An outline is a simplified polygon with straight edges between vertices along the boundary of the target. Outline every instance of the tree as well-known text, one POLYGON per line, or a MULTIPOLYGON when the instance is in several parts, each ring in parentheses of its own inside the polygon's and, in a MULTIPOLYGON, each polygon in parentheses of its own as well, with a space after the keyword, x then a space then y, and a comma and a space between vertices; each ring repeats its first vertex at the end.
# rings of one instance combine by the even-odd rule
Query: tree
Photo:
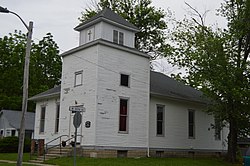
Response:
POLYGON ((98 12, 105 8, 109 8, 140 29, 140 32, 136 33, 135 46, 136 48, 150 55, 152 59, 154 59, 160 56, 163 56, 164 50, 168 48, 165 42, 166 36, 165 32, 167 28, 167 23, 166 21, 167 17, 170 18, 170 11, 168 14, 161 9, 157 9, 153 6, 151 6, 152 1, 150 0, 100 0, 100 2, 94 4, 94 8, 89 8, 82 12, 82 16, 78 19, 82 22, 86 21, 88 19, 93 16, 98 12))
POLYGON ((173 51, 171 55, 169 55, 170 61, 174 64, 188 69, 188 74, 182 78, 190 85, 199 89, 204 92, 205 95, 211 99, 211 105, 208 111, 214 115, 218 119, 229 124, 228 147, 228 159, 231 163, 236 161, 237 143, 237 138, 241 136, 245 136, 250 134, 249 130, 250 122, 250 64, 249 56, 250 48, 250 0, 244 0, 240 1, 234 0, 227 0, 222 6, 220 10, 220 14, 228 19, 228 29, 220 29, 205 25, 203 17, 201 14, 189 5, 193 12, 198 17, 185 18, 182 22, 177 22, 177 26, 172 35, 173 47, 173 51))
MULTIPOLYGON (((10 109, 21 110, 22 102, 22 90, 23 70, 25 53, 26 43, 26 35, 16 31, 14 34, 9 34, 9 36, 5 36, 2 38, 0 38, 0 78, 0 109, 10 109)), ((38 44, 32 42, 31 56, 30 63, 29 92, 29 96, 32 96, 43 91, 53 87, 55 85, 60 83, 61 73, 61 59, 59 56, 59 52, 57 44, 53 40, 52 35, 48 33, 38 44)), ((33 106, 30 105, 29 110, 33 110, 33 106)))

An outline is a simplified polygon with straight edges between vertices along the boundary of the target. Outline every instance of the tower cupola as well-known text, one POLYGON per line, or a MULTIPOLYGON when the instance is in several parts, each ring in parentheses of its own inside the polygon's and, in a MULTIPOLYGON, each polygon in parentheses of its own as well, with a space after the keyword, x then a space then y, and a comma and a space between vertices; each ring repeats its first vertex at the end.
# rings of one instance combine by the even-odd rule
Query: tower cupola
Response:
POLYGON ((105 8, 105 9, 101 11, 96 15, 75 27, 75 30, 80 32, 80 38, 79 45, 83 45, 95 40, 99 40, 100 39, 115 43, 116 44, 123 45, 129 47, 134 48, 135 42, 135 33, 139 31, 139 29, 135 26, 127 21, 123 18, 108 8, 105 8))

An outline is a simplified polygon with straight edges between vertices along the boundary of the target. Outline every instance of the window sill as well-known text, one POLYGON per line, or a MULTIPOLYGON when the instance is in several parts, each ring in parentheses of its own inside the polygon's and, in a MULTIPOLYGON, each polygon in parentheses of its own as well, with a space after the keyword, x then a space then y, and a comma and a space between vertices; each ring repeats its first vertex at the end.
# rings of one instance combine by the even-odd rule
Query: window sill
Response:
POLYGON ((156 137, 165 137, 165 135, 156 135, 156 137))
POLYGON ((188 139, 195 139, 195 137, 188 137, 188 139))
POLYGON ((128 132, 126 131, 118 131, 119 134, 128 134, 128 132))
POLYGON ((84 84, 77 84, 79 85, 74 85, 74 87, 82 86, 84 84))
POLYGON ((130 86, 120 85, 120 87, 129 88, 130 88, 130 86))

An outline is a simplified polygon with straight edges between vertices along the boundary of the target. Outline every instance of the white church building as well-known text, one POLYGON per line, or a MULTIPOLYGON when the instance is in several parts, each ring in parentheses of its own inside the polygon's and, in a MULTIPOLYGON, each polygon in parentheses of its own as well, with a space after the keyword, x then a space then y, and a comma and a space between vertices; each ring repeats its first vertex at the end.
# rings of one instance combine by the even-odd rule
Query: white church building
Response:
POLYGON ((150 59, 148 55, 139 51, 134 47, 135 34, 140 30, 109 9, 105 9, 90 19, 77 26, 75 30, 80 32, 80 39, 79 46, 62 54, 63 61, 62 72, 61 85, 32 97, 29 99, 36 102, 36 109, 34 139, 44 139, 45 143, 49 143, 47 146, 59 144, 60 141, 69 139, 74 136, 75 128, 73 124, 73 119, 74 113, 69 111, 69 107, 79 106, 86 108, 82 114, 82 121, 77 133, 77 143, 82 149, 86 156, 90 155, 94 153, 99 157, 108 157, 125 156, 129 157, 152 156, 162 156, 216 154, 224 153, 227 148, 226 142, 228 130, 227 128, 222 128, 214 127, 215 121, 212 115, 208 115, 204 110, 207 106, 201 92, 194 89, 163 74, 156 72, 150 71, 150 59))

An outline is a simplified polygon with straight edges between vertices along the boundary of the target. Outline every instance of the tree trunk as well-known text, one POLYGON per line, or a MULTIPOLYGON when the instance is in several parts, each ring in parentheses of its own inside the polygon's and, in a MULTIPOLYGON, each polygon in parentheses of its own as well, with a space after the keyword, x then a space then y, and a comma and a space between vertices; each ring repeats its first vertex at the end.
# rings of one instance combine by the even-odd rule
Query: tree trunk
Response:
POLYGON ((232 114, 229 118, 229 128, 228 143, 228 147, 227 158, 229 162, 234 163, 235 163, 237 159, 236 160, 237 152, 237 133, 238 135, 237 123, 235 117, 234 118, 232 114))

